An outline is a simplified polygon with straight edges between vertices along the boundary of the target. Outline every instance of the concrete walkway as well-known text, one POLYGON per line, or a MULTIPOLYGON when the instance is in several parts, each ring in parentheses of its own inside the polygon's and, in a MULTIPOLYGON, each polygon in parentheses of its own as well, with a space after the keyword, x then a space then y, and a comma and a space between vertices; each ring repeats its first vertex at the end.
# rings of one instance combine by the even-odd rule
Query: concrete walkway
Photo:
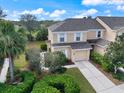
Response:
POLYGON ((111 81, 102 73, 94 66, 89 62, 85 61, 83 62, 75 62, 76 66, 78 67, 81 72, 89 82, 96 91, 98 93, 124 93, 124 91, 119 88, 111 81))
POLYGON ((72 65, 66 65, 63 67, 68 68, 73 68, 77 66, 74 64, 72 65))

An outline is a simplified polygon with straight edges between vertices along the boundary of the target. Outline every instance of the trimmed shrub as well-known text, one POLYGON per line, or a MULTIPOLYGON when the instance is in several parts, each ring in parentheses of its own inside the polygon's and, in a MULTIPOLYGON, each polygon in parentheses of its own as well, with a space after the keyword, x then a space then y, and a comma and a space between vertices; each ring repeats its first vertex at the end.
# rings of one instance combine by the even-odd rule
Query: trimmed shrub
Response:
POLYGON ((112 74, 114 78, 119 80, 124 81, 124 73, 119 71, 118 70, 116 74, 114 73, 112 73, 112 74))
POLYGON ((46 43, 41 43, 40 47, 41 49, 41 51, 47 51, 47 47, 46 43))
POLYGON ((71 76, 63 74, 64 75, 53 75, 44 77, 43 79, 35 84, 33 88, 32 93, 80 93, 80 89, 78 85, 77 86, 77 82, 76 84, 75 82, 71 76))
POLYGON ((103 56, 98 53, 94 51, 91 53, 91 60, 92 60, 96 63, 102 66, 103 69, 109 71, 110 67, 110 61, 106 58, 108 57, 103 56))
POLYGON ((61 67, 67 63, 67 59, 65 55, 61 52, 57 51, 58 52, 48 53, 45 55, 45 66, 48 67, 49 67, 50 72, 55 73, 57 71, 58 71, 59 68, 59 71, 61 67))
POLYGON ((29 93, 30 92, 35 81, 35 77, 31 72, 23 71, 25 72, 21 72, 20 76, 22 77, 23 81, 20 83, 16 85, 10 85, 4 84, 0 84, 0 93, 29 93))

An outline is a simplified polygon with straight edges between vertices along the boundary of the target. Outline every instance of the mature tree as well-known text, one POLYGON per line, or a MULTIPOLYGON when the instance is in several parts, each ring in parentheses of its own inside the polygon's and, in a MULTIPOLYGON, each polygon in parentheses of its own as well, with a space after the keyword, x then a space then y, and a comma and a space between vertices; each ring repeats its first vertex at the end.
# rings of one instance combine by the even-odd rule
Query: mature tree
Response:
POLYGON ((117 36, 116 40, 114 41, 116 42, 111 42, 111 43, 107 49, 107 51, 106 55, 109 59, 111 62, 111 66, 113 67, 115 74, 117 71, 118 67, 123 66, 124 64, 124 34, 120 35, 122 36, 117 36))
POLYGON ((7 21, 1 21, 0 24, 0 56, 4 57, 5 58, 9 58, 10 78, 12 83, 14 80, 14 73, 13 68, 14 70, 13 65, 14 67, 13 60, 16 56, 17 56, 22 52, 23 52, 25 48, 26 40, 22 35, 17 32, 15 32, 14 25, 7 21))
POLYGON ((41 41, 47 40, 48 34, 48 30, 47 29, 43 27, 44 28, 40 29, 38 33, 37 32, 36 40, 41 41))
POLYGON ((30 38, 29 36, 29 40, 32 40, 31 36, 32 38, 32 31, 38 28, 39 27, 36 16, 29 14, 25 14, 20 16, 20 20, 23 26, 25 26, 29 32, 30 38))
POLYGON ((0 20, 7 16, 3 11, 1 7, 0 8, 0 20))

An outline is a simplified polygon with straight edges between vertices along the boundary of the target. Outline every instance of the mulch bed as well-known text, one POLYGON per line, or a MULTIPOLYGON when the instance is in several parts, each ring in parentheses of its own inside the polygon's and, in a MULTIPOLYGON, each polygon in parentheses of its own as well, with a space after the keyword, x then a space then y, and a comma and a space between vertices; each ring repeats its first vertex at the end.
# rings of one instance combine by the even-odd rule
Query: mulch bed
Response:
POLYGON ((120 81, 114 78, 113 78, 112 74, 108 72, 103 70, 99 64, 95 64, 97 63, 91 61, 91 63, 101 71, 105 76, 111 80, 114 84, 119 85, 124 83, 123 81, 120 81))
POLYGON ((75 63, 70 60, 67 60, 69 61, 64 65, 73 65, 75 63))

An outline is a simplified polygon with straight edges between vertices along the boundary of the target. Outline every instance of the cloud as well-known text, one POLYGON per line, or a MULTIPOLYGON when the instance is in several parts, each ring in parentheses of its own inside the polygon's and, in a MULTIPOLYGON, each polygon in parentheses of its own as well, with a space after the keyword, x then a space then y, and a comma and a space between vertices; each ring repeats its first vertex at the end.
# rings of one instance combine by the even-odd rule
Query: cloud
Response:
POLYGON ((109 10, 105 10, 104 13, 111 13, 111 11, 109 10))
POLYGON ((118 7, 117 5, 117 10, 124 11, 124 5, 121 6, 120 4, 118 7))
POLYGON ((83 18, 85 16, 90 16, 96 14, 98 11, 95 9, 88 9, 90 10, 85 11, 87 10, 81 12, 80 14, 74 16, 74 18, 83 18))
POLYGON ((53 17, 58 17, 66 13, 66 10, 56 10, 54 11, 48 16, 53 17))
POLYGON ((31 14, 36 15, 40 14, 47 15, 50 13, 48 12, 46 12, 42 9, 44 8, 39 8, 35 10, 25 10, 20 13, 21 14, 31 14))
POLYGON ((82 5, 94 5, 107 4, 112 4, 117 5, 124 4, 124 0, 82 0, 82 5))
POLYGON ((109 17, 112 15, 110 14, 106 15, 109 17))
POLYGON ((40 16, 42 17, 44 14, 44 16, 48 16, 49 14, 50 13, 43 10, 45 9, 41 8, 37 8, 39 9, 29 10, 19 11, 13 10, 15 11, 10 11, 6 10, 7 14, 8 15, 6 19, 14 20, 18 20, 20 15, 25 14, 31 14, 37 16, 37 17, 40 16))

